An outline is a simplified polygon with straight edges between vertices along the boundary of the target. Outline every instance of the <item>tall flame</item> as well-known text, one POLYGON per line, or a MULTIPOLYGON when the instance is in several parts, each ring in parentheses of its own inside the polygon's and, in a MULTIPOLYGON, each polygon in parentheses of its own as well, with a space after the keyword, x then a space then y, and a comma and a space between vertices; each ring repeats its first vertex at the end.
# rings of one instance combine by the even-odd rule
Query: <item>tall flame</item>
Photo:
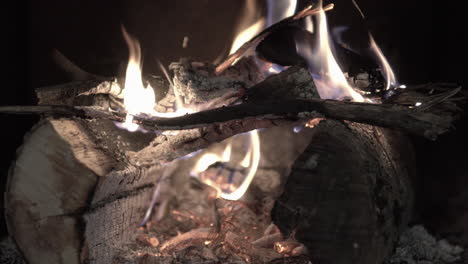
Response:
MULTIPOLYGON (((239 24, 239 32, 233 42, 230 52, 230 55, 266 27, 294 14, 298 0, 268 0, 268 12, 267 19, 261 18, 257 18, 260 10, 256 0, 246 0, 246 4, 244 9, 243 16, 239 24)), ((238 200, 245 194, 257 170, 260 160, 260 143, 259 136, 257 131, 253 131, 249 132, 250 142, 249 150, 238 164, 244 168, 248 168, 248 172, 241 184, 231 192, 223 191, 217 183, 210 180, 205 179, 205 183, 215 188, 222 198, 230 200, 238 200)), ((208 169, 209 166, 217 162, 227 162, 231 161, 232 142, 228 142, 222 155, 211 152, 203 154, 192 169, 191 174, 197 176, 202 172, 208 169)), ((269 70, 275 70, 272 66, 269 70)))
POLYGON ((388 61, 377 44, 376 43, 373 37, 369 33, 370 43, 370 47, 372 51, 377 57, 382 73, 383 74, 386 81, 386 85, 385 90, 389 90, 390 88, 398 86, 398 84, 394 73, 388 61))
MULTIPOLYGON (((246 4, 244 9, 243 16, 239 24, 240 31, 235 38, 230 50, 230 54, 234 53, 237 49, 256 35, 267 26, 274 24, 287 17, 294 15, 297 3, 297 0, 268 0, 267 4, 267 19, 263 18, 257 18, 259 14, 260 9, 257 5, 257 0, 246 0, 246 4)), ((248 173, 240 185, 231 192, 223 191, 215 182, 205 179, 205 183, 214 187, 222 198, 230 200, 238 200, 244 195, 255 175, 260 161, 260 142, 257 130, 249 132, 250 142, 249 149, 242 160, 238 163, 241 167, 248 168, 248 173)), ((230 141, 226 146, 222 155, 216 154, 211 152, 203 154, 192 169, 191 174, 195 176, 209 168, 209 166, 217 162, 227 162, 231 161, 231 151, 232 146, 230 141)), ((275 71, 273 65, 268 71, 275 71)))
MULTIPOLYGON (((398 86, 398 82, 397 81, 394 73, 388 61, 370 33, 369 34, 370 44, 370 48, 377 58, 378 62, 379 65, 386 81, 386 86, 385 90, 389 90, 390 88, 398 86)), ((357 0, 352 0, 352 2, 356 9, 364 20, 366 19, 364 13, 356 1, 357 0)), ((399 88, 405 88, 404 84, 403 86, 399 86, 399 88)))
POLYGON ((145 87, 143 84, 141 77, 141 51, 139 42, 130 36, 122 26, 123 35, 129 48, 129 59, 127 68, 123 93, 125 107, 127 112, 125 123, 122 125, 130 131, 135 131, 138 129, 138 125, 133 123, 133 116, 142 113, 150 114, 154 113, 155 99, 155 94, 153 88, 149 85, 145 87))
MULTIPOLYGON (((142 80, 141 61, 141 50, 139 42, 129 34, 127 32, 123 26, 122 29, 123 35, 129 49, 129 58, 125 78, 124 88, 123 90, 124 106, 127 113, 124 123, 116 125, 132 132, 138 130, 139 126, 133 122, 134 116, 142 113, 153 116, 166 117, 175 117, 195 112, 193 111, 195 110, 184 108, 177 100, 175 104, 176 111, 164 113, 155 111, 154 108, 156 104, 156 98, 154 90, 149 84, 145 87, 142 80)), ((169 76, 162 65, 161 66, 169 82, 170 82, 169 76)))
POLYGON ((354 101, 363 102, 364 98, 349 85, 333 54, 330 41, 325 12, 322 9, 317 15, 317 20, 316 27, 314 31, 317 35, 317 48, 313 49, 311 43, 305 39, 296 39, 296 47, 297 51, 308 63, 309 68, 317 88, 320 97, 324 99, 342 99, 347 97, 352 99, 354 101))

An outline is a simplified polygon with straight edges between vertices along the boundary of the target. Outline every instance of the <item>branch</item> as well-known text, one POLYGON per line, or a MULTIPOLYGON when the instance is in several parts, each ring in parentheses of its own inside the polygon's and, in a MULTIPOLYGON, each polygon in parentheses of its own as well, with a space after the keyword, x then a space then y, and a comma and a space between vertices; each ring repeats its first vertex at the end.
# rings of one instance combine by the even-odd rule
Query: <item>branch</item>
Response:
MULTIPOLYGON (((296 121, 300 119, 309 119, 319 117, 323 117, 340 120, 344 120, 391 128, 397 128, 412 134, 420 135, 433 139, 449 130, 454 119, 451 114, 436 114, 426 111, 419 111, 415 108, 411 109, 397 105, 360 103, 317 99, 307 100, 273 100, 261 102, 248 102, 238 105, 218 108, 178 117, 170 118, 165 118, 141 116, 136 116, 135 121, 147 129, 158 130, 181 130, 205 127, 212 125, 233 122, 242 123, 243 120, 249 120, 253 118, 258 121, 263 120, 283 120, 296 121)), ((111 112, 95 107, 44 106, 43 106, 6 106, 0 108, 0 113, 15 114, 43 114, 55 116, 61 116, 111 119, 119 122, 123 121, 125 113, 119 112, 111 112)), ((253 124, 253 129, 258 128, 253 124)))

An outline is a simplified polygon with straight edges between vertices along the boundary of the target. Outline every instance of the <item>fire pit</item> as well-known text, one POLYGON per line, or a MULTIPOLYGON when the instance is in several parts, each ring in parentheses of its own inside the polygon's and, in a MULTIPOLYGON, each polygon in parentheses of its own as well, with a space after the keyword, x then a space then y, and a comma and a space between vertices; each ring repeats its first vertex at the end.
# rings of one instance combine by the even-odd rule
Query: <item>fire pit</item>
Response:
POLYGON ((411 180, 414 163, 412 151, 404 132, 433 139, 449 130, 458 113, 456 101, 460 87, 444 84, 408 86, 399 84, 390 66, 375 40, 369 34, 369 44, 379 68, 353 75, 342 71, 335 57, 326 18, 326 12, 332 12, 333 5, 312 5, 300 10, 294 1, 285 1, 289 5, 276 7, 281 1, 269 4, 269 16, 245 28, 234 43, 230 55, 216 64, 184 58, 162 69, 166 76, 142 76, 140 44, 123 27, 123 34, 129 48, 129 58, 124 81, 86 73, 58 52, 56 57, 66 69, 82 80, 62 85, 37 89, 38 106, 1 107, 0 112, 14 114, 40 114, 44 117, 27 136, 9 176, 6 210, 9 231, 28 263, 237 263, 381 263, 389 258, 401 232, 408 223, 413 203, 411 180), (275 41, 282 32, 290 32, 296 48, 291 56, 275 55, 278 48, 275 41))

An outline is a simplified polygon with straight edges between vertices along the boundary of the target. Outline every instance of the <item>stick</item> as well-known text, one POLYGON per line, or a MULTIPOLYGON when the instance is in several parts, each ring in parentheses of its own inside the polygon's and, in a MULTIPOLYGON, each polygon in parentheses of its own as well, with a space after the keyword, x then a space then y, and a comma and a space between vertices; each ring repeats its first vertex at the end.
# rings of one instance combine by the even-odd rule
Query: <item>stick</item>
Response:
POLYGON ((212 240, 216 238, 219 234, 215 233, 212 229, 208 228, 197 228, 199 229, 194 229, 190 231, 179 235, 165 242, 161 245, 160 252, 164 254, 169 254, 175 251, 180 251, 190 246, 195 245, 203 245, 203 242, 212 240))
MULTIPOLYGON (((283 119, 296 121, 300 119, 308 119, 323 117, 340 120, 344 120, 391 128, 397 128, 410 133, 433 139, 449 130, 454 118, 449 115, 437 115, 430 112, 419 111, 396 105, 360 103, 317 99, 307 100, 281 100, 252 103, 247 102, 239 105, 218 108, 178 117, 170 118, 145 117, 135 116, 136 123, 143 125, 146 129, 161 130, 181 130, 197 128, 218 124, 231 123, 236 120, 240 125, 244 121, 254 119, 258 121, 263 120, 273 121, 283 119)), ((118 112, 111 112, 95 107, 44 106, 6 106, 0 108, 0 113, 15 114, 43 114, 57 116, 96 118, 105 118, 121 122, 124 118, 124 113, 118 112)), ((259 128, 254 123, 254 129, 259 128)))

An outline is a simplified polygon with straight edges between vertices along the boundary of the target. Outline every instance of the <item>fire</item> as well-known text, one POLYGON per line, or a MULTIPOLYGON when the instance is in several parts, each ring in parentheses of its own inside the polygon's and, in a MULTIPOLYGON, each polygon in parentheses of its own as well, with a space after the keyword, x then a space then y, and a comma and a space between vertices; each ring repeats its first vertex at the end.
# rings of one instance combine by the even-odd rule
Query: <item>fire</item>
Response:
MULTIPOLYGON (((394 87, 398 87, 399 88, 404 89, 407 87, 404 85, 398 85, 395 75, 388 61, 370 33, 369 34, 370 44, 370 48, 371 50, 376 56, 382 72, 386 81, 386 85, 385 90, 389 90, 394 87)), ((352 0, 352 2, 355 7, 363 19, 366 19, 364 13, 355 0, 352 0)))
POLYGON ((259 19, 259 12, 260 8, 257 6, 259 1, 253 0, 246 0, 246 3, 244 7, 243 16, 238 25, 239 30, 232 44, 229 54, 232 54, 246 42, 248 41, 261 31, 265 25, 265 19, 261 17, 259 19))
MULTIPOLYGON (((235 38, 230 50, 230 54, 234 53, 241 46, 263 30, 267 26, 274 24, 287 17, 294 15, 296 8, 297 0, 268 0, 267 11, 267 15, 266 19, 262 17, 258 18, 260 9, 257 5, 257 1, 253 0, 247 0, 245 7, 243 16, 239 24, 240 31, 235 38)), ((230 186, 235 190, 228 192, 219 186, 220 184, 210 179, 204 179, 204 182, 217 190, 220 197, 229 200, 238 200, 244 195, 255 175, 260 161, 260 142, 258 132, 256 130, 249 133, 250 141, 249 149, 242 160, 237 164, 248 170, 247 174, 242 182, 237 188, 230 186)), ((222 154, 211 153, 213 152, 203 154, 192 169, 191 174, 197 176, 204 171, 217 162, 227 163, 232 162, 231 156, 232 146, 232 142, 228 142, 222 154)), ((274 64, 268 67, 267 71, 271 73, 278 73, 282 68, 277 69, 274 64)))
POLYGON ((155 94, 153 88, 149 85, 145 87, 143 84, 141 77, 141 51, 139 42, 130 36, 122 26, 123 35, 129 48, 129 59, 126 73, 124 90, 123 91, 124 103, 127 113, 124 125, 122 126, 131 131, 136 131, 139 126, 133 122, 133 116, 141 113, 152 114, 154 111, 155 101, 155 94))
MULTIPOLYGON (((156 98, 154 90, 149 84, 145 87, 142 80, 141 61, 141 50, 139 42, 129 34, 126 31, 124 27, 122 27, 123 35, 129 49, 129 59, 126 71, 124 87, 123 91, 124 105, 127 112, 125 122, 117 125, 131 132, 137 131, 140 125, 133 123, 134 116, 140 114, 144 114, 152 116, 165 117, 176 117, 195 112, 194 110, 183 107, 179 101, 176 101, 175 106, 176 111, 167 113, 158 112, 154 110, 156 103, 156 98)), ((162 65, 161 66, 169 82, 171 82, 169 76, 162 65)))
POLYGON ((276 23, 285 18, 293 15, 295 11, 297 3, 297 0, 268 0, 267 7, 267 17, 266 19, 262 17, 258 18, 260 9, 257 5, 258 1, 254 0, 246 0, 246 4, 244 8, 243 16, 239 24, 239 32, 233 42, 229 54, 233 53, 245 43, 251 39, 259 33, 266 27, 276 23))
POLYGON ((296 8, 297 4, 297 0, 268 0, 267 7, 267 26, 270 26, 287 17, 294 15, 296 8))
POLYGON ((322 9, 317 15, 317 23, 316 27, 313 31, 317 36, 317 47, 313 48, 310 42, 304 39, 296 39, 296 48, 298 53, 307 61, 309 69, 316 85, 320 97, 324 99, 343 99, 348 97, 357 102, 363 102, 364 100, 363 96, 357 92, 349 85, 345 76, 339 66, 333 54, 330 41, 325 12, 322 9))
MULTIPOLYGON (((248 133, 248 135, 250 142, 248 150, 241 161, 237 164, 246 170, 246 174, 240 185, 236 187, 233 183, 229 183, 227 187, 217 179, 209 178, 202 178, 201 181, 217 190, 219 197, 229 200, 238 200, 245 194, 257 171, 260 160, 260 142, 258 132, 257 130, 248 133)), ((202 154, 191 171, 191 176, 200 177, 200 174, 207 170, 212 165, 218 162, 225 164, 229 164, 234 162, 231 155, 232 153, 232 140, 241 140, 246 137, 238 137, 230 139, 221 154, 210 152, 202 154)))
POLYGON ((380 67, 386 81, 386 85, 385 90, 388 90, 398 85, 397 82, 395 75, 388 61, 377 44, 376 43, 373 37, 369 33, 370 43, 370 47, 373 53, 377 56, 380 67))

